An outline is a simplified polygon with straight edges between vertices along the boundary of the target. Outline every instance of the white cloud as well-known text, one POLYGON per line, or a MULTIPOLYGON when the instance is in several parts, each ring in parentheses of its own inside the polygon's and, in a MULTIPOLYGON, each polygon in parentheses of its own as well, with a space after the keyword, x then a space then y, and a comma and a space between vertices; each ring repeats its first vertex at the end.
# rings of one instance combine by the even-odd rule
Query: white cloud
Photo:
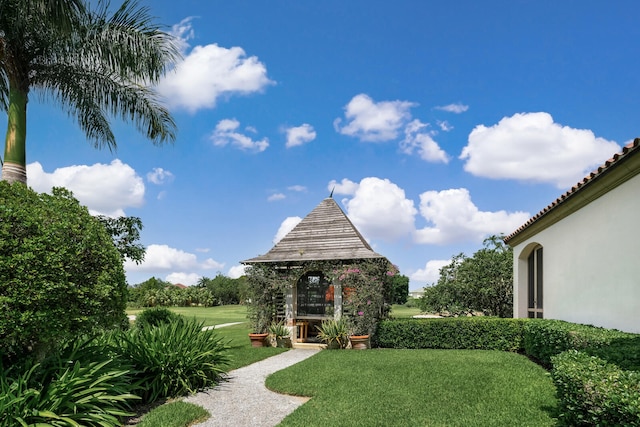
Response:
POLYGON ((160 185, 165 183, 170 182, 174 179, 174 175, 169 171, 159 167, 152 170, 152 171, 147 173, 147 181, 157 185, 160 185))
POLYGON ((245 51, 240 47, 223 48, 215 44, 194 47, 189 51, 189 41, 193 36, 193 31, 189 17, 173 27, 173 32, 184 55, 184 59, 176 65, 174 70, 168 73, 158 85, 159 93, 164 96, 171 107, 183 108, 191 112, 204 108, 213 108, 220 97, 228 97, 235 94, 248 94, 262 91, 269 85, 274 83, 267 77, 266 66, 255 56, 247 57, 245 51))
POLYGON ((276 244, 292 230, 302 219, 301 217, 295 216, 293 217, 289 217, 284 220, 281 224, 276 234, 273 239, 273 244, 276 244))
POLYGON ((334 194, 354 195, 358 188, 359 184, 352 181, 346 178, 345 178, 339 183, 335 180, 331 180, 328 186, 328 190, 334 192, 334 194))
POLYGON ((448 132, 454 129, 454 127, 447 121, 446 120, 444 121, 437 120, 436 122, 440 129, 444 132, 448 132))
POLYGON ((439 110, 453 113, 458 114, 465 112, 469 109, 469 106, 461 103, 453 103, 448 105, 440 106, 436 106, 435 109, 439 110))
POLYGON ((426 264, 424 269, 418 269, 410 276, 410 280, 414 282, 420 282, 424 286, 437 283, 440 276, 440 269, 445 266, 451 263, 451 260, 429 260, 426 264))
POLYGON ((254 141, 250 137, 238 132, 238 129, 240 125, 239 121, 235 119, 222 119, 217 125, 215 129, 210 136, 210 140, 213 142, 215 146, 225 146, 229 144, 244 151, 261 152, 265 150, 269 146, 268 139, 266 138, 254 141))
POLYGON ((244 275, 245 275, 245 271, 247 267, 246 265, 238 265, 231 267, 228 272, 227 275, 229 278, 236 279, 244 275))
POLYGON ((496 179, 513 179, 527 181, 552 183, 559 188, 565 188, 581 180, 585 175, 608 159, 621 148, 617 143, 595 136, 591 130, 575 129, 555 123, 551 115, 545 112, 521 113, 503 119, 496 125, 489 127, 482 125, 476 126, 469 135, 468 144, 462 151, 460 159, 467 160, 463 168, 473 175, 496 179))
POLYGON ((337 132, 346 135, 358 138, 363 141, 379 142, 392 140, 397 138, 399 129, 411 118, 409 109, 417 104, 406 101, 383 101, 376 103, 367 94, 360 94, 353 97, 351 101, 345 106, 345 118, 347 123, 341 127, 342 119, 338 117, 334 122, 334 126, 337 132))
POLYGON ((277 193, 270 195, 267 199, 269 202, 282 200, 286 198, 286 196, 282 193, 277 193))
POLYGON ((305 192, 307 191, 307 187, 300 185, 295 185, 287 187, 288 190, 298 192, 305 192))
POLYGON ((349 217, 356 227, 368 238, 377 238, 387 241, 395 240, 411 234, 414 229, 414 218, 417 212, 413 201, 406 198, 404 190, 388 180, 374 177, 369 177, 361 180, 352 198, 345 201, 345 205, 349 217))
POLYGON ((192 286, 196 284, 202 276, 196 273, 174 272, 167 275, 164 280, 170 283, 175 284, 182 284, 188 286, 192 286))
POLYGON ((405 138, 400 144, 400 148, 403 153, 410 155, 416 150, 422 159, 429 162, 441 162, 445 164, 449 162, 449 158, 445 151, 441 149, 439 145, 432 139, 436 132, 427 130, 429 125, 424 123, 417 119, 409 122, 405 128, 405 138))
POLYGON ((144 262, 140 264, 136 264, 131 261, 125 261, 125 270, 130 271, 181 270, 179 271, 202 269, 216 269, 220 270, 224 267, 224 263, 220 263, 210 258, 203 261, 199 261, 196 255, 182 250, 170 247, 166 245, 152 244, 147 247, 144 262))
POLYGON ((489 212, 480 211, 471 200, 470 194, 467 189, 462 188, 439 191, 428 191, 420 194, 420 214, 432 225, 415 231, 415 242, 423 244, 449 244, 464 241, 480 241, 488 235, 501 234, 506 234, 521 225, 529 219, 530 215, 525 212, 517 212, 509 213, 505 211, 489 212))
POLYGON ((144 203, 145 186, 142 178, 129 165, 122 163, 119 159, 115 159, 109 164, 77 165, 60 168, 51 173, 45 172, 41 164, 37 162, 27 165, 27 173, 29 177, 29 186, 39 192, 50 192, 53 187, 64 187, 72 191, 74 195, 83 205, 87 206, 92 214, 101 214, 113 217, 125 215, 124 210, 129 207, 141 207, 144 203))
POLYGON ((300 126, 296 127, 291 127, 286 129, 286 133, 287 139, 286 144, 286 148, 289 148, 302 145, 309 142, 314 140, 317 135, 314 129, 311 125, 305 123, 300 126))
POLYGON ((335 193, 346 194, 342 202, 350 219, 366 238, 391 241, 410 236, 416 244, 443 244, 465 242, 481 242, 487 236, 497 234, 505 234, 515 229, 529 219, 529 214, 525 212, 508 212, 504 211, 490 212, 480 211, 473 203, 467 189, 452 189, 441 191, 428 191, 421 194, 419 212, 414 206, 414 201, 406 197, 403 189, 388 180, 375 177, 363 178, 359 184, 343 178, 342 184, 337 184, 335 180, 330 182, 328 188, 336 187, 335 193), (430 225, 417 230, 415 223, 418 212, 430 225))

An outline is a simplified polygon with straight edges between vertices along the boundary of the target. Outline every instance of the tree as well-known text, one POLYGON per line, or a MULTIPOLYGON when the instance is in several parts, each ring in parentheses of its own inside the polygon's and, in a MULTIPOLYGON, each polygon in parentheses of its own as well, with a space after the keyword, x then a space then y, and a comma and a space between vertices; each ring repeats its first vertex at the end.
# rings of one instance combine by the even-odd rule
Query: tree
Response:
POLYGON ((118 250, 123 260, 127 258, 138 264, 144 261, 145 249, 143 245, 136 243, 140 237, 140 232, 143 226, 140 217, 124 217, 112 218, 100 215, 96 217, 103 225, 112 238, 115 246, 118 250))
POLYGON ((154 24, 147 8, 138 6, 136 0, 126 0, 114 13, 110 14, 108 2, 99 1, 94 11, 82 0, 0 0, 0 108, 7 113, 8 119, 2 175, 4 181, 26 183, 26 146, 27 108, 30 92, 35 89, 44 98, 54 101, 75 119, 87 138, 98 148, 105 146, 112 150, 118 147, 108 117, 117 116, 131 122, 156 145, 175 140, 175 124, 169 112, 160 103, 152 86, 178 58, 178 48, 172 37, 154 24))
POLYGON ((425 292, 420 302, 422 309, 426 311, 446 311, 452 314, 458 314, 473 311, 501 317, 513 317, 513 296, 512 249, 504 244, 500 236, 492 236, 484 240, 484 248, 478 250, 471 258, 461 254, 454 256, 451 263, 441 269, 438 283, 434 286, 425 288, 425 292))
POLYGON ((244 278, 234 279, 228 277, 219 272, 215 278, 201 277, 196 285, 198 287, 206 287, 210 292, 219 305, 238 304, 244 300, 246 293, 246 286, 244 278))
POLYGON ((389 286, 391 294, 390 301, 391 304, 404 304, 408 301, 409 285, 409 277, 400 274, 396 274, 387 278, 390 282, 390 286, 389 286))
POLYGON ((101 329, 118 327, 128 323, 124 313, 127 291, 125 273, 120 255, 102 224, 65 189, 54 188, 52 194, 39 194, 23 185, 0 182, 0 352, 5 360, 28 355, 42 356, 58 344, 62 344, 84 333, 92 333, 101 329))

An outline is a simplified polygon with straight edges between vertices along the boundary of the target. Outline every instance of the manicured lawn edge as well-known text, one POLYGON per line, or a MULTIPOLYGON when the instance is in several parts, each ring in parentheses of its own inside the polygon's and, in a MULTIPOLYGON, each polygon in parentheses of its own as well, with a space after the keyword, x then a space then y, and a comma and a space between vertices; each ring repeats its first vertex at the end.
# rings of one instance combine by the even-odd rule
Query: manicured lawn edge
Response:
POLYGON ((620 402, 640 402, 640 335, 556 320, 537 319, 455 318, 441 319, 409 319, 385 320, 379 324, 374 341, 379 347, 404 348, 424 348, 489 349, 504 350, 523 353, 551 370, 561 405, 561 420, 589 420, 596 425, 617 425, 640 426, 640 404, 620 404, 620 402), (603 405, 609 408, 614 407, 615 411, 603 410, 603 405), (565 356, 564 352, 571 352, 572 356, 565 356))

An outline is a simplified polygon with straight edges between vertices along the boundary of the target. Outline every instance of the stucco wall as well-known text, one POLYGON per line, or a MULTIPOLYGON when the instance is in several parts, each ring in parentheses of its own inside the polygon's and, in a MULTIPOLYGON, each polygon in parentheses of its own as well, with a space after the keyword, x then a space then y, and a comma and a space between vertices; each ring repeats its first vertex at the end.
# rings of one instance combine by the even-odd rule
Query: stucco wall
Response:
POLYGON ((582 323, 640 333, 640 228, 637 223, 640 216, 640 174, 568 216, 514 247, 514 276, 516 284, 514 290, 514 316, 527 318, 527 258, 536 244, 543 245, 543 267, 544 317, 582 323))

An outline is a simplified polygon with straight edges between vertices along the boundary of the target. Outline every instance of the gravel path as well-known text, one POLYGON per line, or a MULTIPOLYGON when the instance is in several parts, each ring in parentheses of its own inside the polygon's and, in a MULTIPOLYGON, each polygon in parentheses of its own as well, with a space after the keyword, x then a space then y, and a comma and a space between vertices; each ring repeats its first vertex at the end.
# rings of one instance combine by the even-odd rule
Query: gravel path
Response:
POLYGON ((194 425, 193 427, 212 427, 216 426, 235 427, 257 426, 268 427, 276 426, 280 421, 308 399, 294 396, 282 395, 268 390, 264 384, 266 377, 272 373, 295 364, 315 354, 320 350, 294 349, 229 372, 229 379, 212 389, 198 393, 185 399, 185 401, 199 405, 210 411, 211 417, 202 423, 194 425))

